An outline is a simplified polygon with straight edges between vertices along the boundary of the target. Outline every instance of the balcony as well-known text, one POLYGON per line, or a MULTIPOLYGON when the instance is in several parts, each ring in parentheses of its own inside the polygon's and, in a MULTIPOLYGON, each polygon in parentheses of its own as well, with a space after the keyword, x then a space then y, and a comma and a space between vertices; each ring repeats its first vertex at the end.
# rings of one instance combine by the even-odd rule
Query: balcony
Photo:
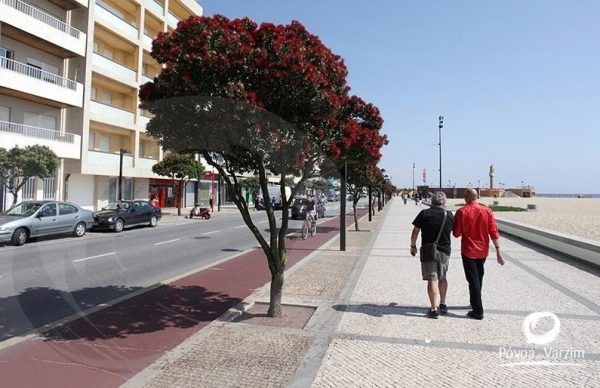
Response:
POLYGON ((153 82, 153 78, 151 78, 145 75, 142 75, 142 79, 141 83, 144 84, 148 82, 153 82))
POLYGON ((151 53, 152 47, 153 38, 152 38, 144 33, 142 39, 142 45, 143 49, 151 53))
MULTIPOLYGON (((119 172, 120 156, 119 152, 113 153, 89 150, 87 152, 87 161, 84 169, 87 174, 92 174, 114 176, 118 176, 119 172)), ((137 176, 134 174, 135 170, 133 167, 133 157, 124 153, 123 160, 123 176, 137 176)))
POLYGON ((176 28, 178 23, 181 20, 169 11, 167 14, 167 24, 171 26, 172 28, 176 28))
POLYGON ((203 15, 203 7, 194 0, 180 0, 181 4, 189 10, 191 14, 196 15, 203 15))
POLYGON ((0 22, 7 24, 47 42, 67 52, 63 56, 68 57, 77 55, 81 56, 85 56, 86 42, 87 41, 86 34, 68 25, 55 17, 19 0, 0 0, 0 22))
POLYGON ((141 115, 140 114, 138 122, 141 127, 145 130, 148 124, 151 119, 148 117, 141 115))
POLYGON ((139 41, 138 40, 138 29, 134 26, 130 24, 126 21, 117 16, 101 6, 100 4, 96 4, 95 11, 95 19, 109 29, 118 33, 126 37, 135 42, 139 41))
POLYGON ((51 105, 65 107, 69 106, 74 107, 82 107, 83 93, 83 85, 75 81, 44 71, 32 66, 3 57, 0 57, 0 87, 10 89, 22 95, 26 98, 29 96, 36 96, 49 101, 51 105))
POLYGON ((137 82, 137 73, 131 69, 112 60, 97 53, 93 53, 92 62, 93 70, 108 77, 130 85, 131 86, 135 86, 137 82))
POLYGON ((161 18, 164 17, 164 7, 160 4, 157 2, 153 0, 142 0, 142 3, 147 10, 149 10, 157 16, 161 18))
POLYGON ((131 112, 115 107, 95 101, 90 101, 90 111, 91 119, 97 121, 107 123, 111 125, 125 128, 134 129, 135 121, 135 114, 131 112))
POLYGON ((75 134, 51 130, 44 128, 28 126, 12 122, 0 121, 0 131, 3 141, 9 144, 14 144, 23 147, 39 144, 40 145, 45 145, 52 149, 59 158, 80 159, 81 136, 75 134))

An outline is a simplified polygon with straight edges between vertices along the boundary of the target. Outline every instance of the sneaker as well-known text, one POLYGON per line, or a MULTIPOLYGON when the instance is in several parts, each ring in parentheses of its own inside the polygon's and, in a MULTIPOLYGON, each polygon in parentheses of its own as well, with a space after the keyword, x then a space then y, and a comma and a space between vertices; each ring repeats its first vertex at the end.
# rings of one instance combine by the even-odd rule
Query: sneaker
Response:
POLYGON ((442 314, 447 314, 448 312, 448 308, 446 304, 440 304, 439 307, 439 312, 442 314))
POLYGON ((427 317, 430 318, 434 319, 438 319, 439 314, 437 308, 436 310, 432 310, 430 309, 427 314, 427 317))
POLYGON ((483 320, 484 317, 483 314, 477 314, 473 311, 472 310, 467 313, 468 318, 469 317, 478 320, 483 320))

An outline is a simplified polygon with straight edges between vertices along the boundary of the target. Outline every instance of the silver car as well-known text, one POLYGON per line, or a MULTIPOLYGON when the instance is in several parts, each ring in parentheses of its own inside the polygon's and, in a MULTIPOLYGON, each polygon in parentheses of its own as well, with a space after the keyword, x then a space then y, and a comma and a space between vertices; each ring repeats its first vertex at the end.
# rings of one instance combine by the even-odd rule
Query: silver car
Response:
POLYGON ((32 237, 71 233, 75 237, 82 237, 94 224, 93 212, 82 208, 72 203, 56 201, 27 201, 20 203, 0 214, 0 243, 9 242, 17 246, 23 245, 32 237))

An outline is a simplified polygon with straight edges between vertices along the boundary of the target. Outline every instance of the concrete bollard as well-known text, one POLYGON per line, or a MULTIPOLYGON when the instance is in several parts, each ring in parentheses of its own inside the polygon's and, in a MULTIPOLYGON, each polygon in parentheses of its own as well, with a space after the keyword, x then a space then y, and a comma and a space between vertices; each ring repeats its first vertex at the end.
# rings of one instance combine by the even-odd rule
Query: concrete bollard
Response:
POLYGON ((535 211, 537 210, 536 205, 537 204, 527 204, 527 210, 530 211, 535 211))

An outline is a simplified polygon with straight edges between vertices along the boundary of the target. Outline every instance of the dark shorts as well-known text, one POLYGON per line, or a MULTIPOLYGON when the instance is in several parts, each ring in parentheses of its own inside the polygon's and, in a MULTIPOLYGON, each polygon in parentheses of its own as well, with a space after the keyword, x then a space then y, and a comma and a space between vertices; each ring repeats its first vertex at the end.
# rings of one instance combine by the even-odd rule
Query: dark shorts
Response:
POLYGON ((434 261, 426 262, 421 263, 422 274, 423 280, 435 280, 446 279, 446 275, 448 270, 449 264, 449 255, 443 254, 445 259, 441 262, 434 261))

